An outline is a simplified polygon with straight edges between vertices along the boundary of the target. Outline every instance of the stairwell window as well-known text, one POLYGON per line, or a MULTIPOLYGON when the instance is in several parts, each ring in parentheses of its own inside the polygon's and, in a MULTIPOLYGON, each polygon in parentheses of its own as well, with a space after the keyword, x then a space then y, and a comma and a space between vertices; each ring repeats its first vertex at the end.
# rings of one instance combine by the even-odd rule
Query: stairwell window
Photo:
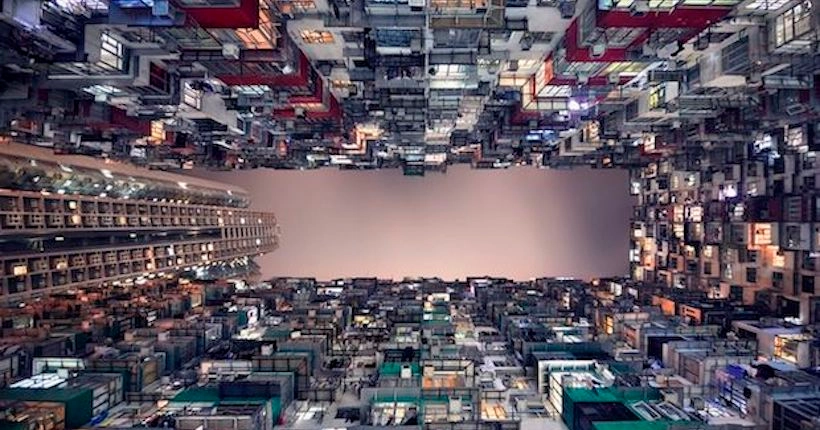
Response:
POLYGON ((334 38, 332 33, 328 31, 318 30, 301 30, 300 35, 302 41, 308 44, 330 44, 334 43, 334 38))
POLYGON ((107 32, 103 32, 101 35, 101 41, 100 64, 112 68, 112 69, 123 70, 125 63, 125 52, 124 47, 121 42, 114 38, 107 32))

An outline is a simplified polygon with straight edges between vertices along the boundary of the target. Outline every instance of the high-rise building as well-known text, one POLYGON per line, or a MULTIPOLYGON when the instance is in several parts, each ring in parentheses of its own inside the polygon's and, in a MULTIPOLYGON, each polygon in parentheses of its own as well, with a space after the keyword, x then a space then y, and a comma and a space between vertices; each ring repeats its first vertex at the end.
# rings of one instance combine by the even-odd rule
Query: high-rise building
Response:
POLYGON ((130 280, 189 269, 205 268, 272 251, 277 248, 279 236, 277 220, 273 214, 248 209, 250 201, 246 192, 239 188, 207 180, 79 156, 56 156, 50 151, 36 147, 16 144, 0 144, 0 301, 10 301, 89 285, 130 280))

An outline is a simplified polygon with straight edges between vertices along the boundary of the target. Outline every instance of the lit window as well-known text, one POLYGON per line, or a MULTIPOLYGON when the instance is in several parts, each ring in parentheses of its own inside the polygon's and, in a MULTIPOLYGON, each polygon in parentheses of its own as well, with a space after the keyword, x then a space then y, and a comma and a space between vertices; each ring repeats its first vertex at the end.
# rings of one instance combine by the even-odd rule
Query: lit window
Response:
POLYGON ((564 86, 546 85, 539 94, 539 97, 550 97, 561 98, 570 97, 572 90, 570 86, 564 86))
POLYGON ((779 16, 775 20, 775 45, 779 47, 804 35, 811 30, 811 0, 806 0, 796 5, 779 16))
POLYGON ((783 7, 788 3, 788 0, 755 0, 746 6, 746 9, 750 9, 774 11, 778 10, 783 7))
POLYGON ((259 20, 259 25, 255 28, 236 29, 236 34, 242 41, 245 47, 251 49, 271 49, 275 47, 276 35, 276 30, 272 21, 271 15, 271 11, 265 8, 260 7, 258 12, 259 20))
POLYGON ((184 86, 183 97, 183 102, 184 104, 196 109, 201 109, 202 99, 202 93, 192 87, 190 83, 186 82, 184 86))
POLYGON ((464 65, 453 64, 449 65, 440 65, 436 67, 436 71, 435 76, 445 78, 462 77, 466 76, 466 68, 464 65))
POLYGON ((514 76, 502 74, 499 80, 499 86, 504 87, 521 87, 529 81, 530 77, 528 76, 525 77, 512 75, 514 76))
POLYGON ((124 69, 124 47, 119 41, 110 36, 109 32, 103 32, 101 35, 101 43, 100 64, 115 69, 120 70, 124 69))
POLYGON ((295 0, 293 1, 283 1, 277 2, 277 6, 280 11, 285 14, 305 13, 312 11, 316 9, 316 5, 314 0, 295 0))
POLYGON ((432 0, 431 5, 436 9, 473 9, 482 8, 486 7, 486 1, 482 0, 432 0))
POLYGON ((334 38, 332 33, 328 31, 318 30, 303 30, 300 32, 300 36, 303 42, 310 44, 330 44, 334 43, 334 38))
POLYGON ((231 88, 238 93, 245 95, 252 96, 261 96, 270 91, 270 87, 265 85, 247 85, 243 86, 235 86, 231 88))
POLYGON ((84 91, 90 94, 97 95, 116 95, 124 93, 119 89, 115 87, 108 85, 94 85, 87 87, 83 88, 83 92, 84 91))
POLYGON ((165 125, 163 121, 152 121, 151 124, 150 134, 150 138, 154 141, 159 142, 163 141, 165 138, 165 130, 164 125, 165 125))
POLYGON ((650 89, 649 98, 649 109, 655 109, 659 107, 664 103, 665 99, 665 85, 656 85, 650 89))

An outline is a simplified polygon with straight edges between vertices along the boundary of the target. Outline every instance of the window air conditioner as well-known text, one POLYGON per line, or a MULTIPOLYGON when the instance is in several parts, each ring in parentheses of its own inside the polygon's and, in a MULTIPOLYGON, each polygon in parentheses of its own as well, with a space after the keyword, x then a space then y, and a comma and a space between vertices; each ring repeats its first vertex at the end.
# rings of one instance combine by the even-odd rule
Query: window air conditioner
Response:
POLYGON ((570 19, 574 16, 576 7, 576 2, 574 1, 564 0, 559 3, 559 9, 562 19, 570 19))
POLYGON ((642 16, 646 15, 649 11, 649 5, 648 1, 642 0, 636 0, 630 7, 630 14, 633 16, 642 16))
POLYGON ((171 17, 171 12, 170 5, 168 0, 155 0, 152 9, 152 16, 159 17, 171 17))
POLYGON ((694 44, 694 48, 698 51, 702 51, 708 49, 710 41, 708 36, 707 37, 702 36, 697 38, 694 44))
POLYGON ((424 8, 426 5, 426 1, 424 0, 408 0, 408 5, 412 8, 424 8))
POLYGON ((240 49, 238 45, 234 44, 225 44, 222 48, 222 55, 227 59, 239 60, 240 55, 240 49))
POLYGON ((799 103, 795 103, 786 107, 785 110, 788 115, 791 116, 799 115, 804 113, 808 111, 805 105, 799 103))
POLYGON ((594 58, 599 58, 603 56, 605 54, 606 50, 606 44, 604 43, 594 43, 590 49, 590 56, 594 58))
POLYGON ((762 81, 762 77, 760 72, 751 72, 749 76, 746 79, 747 85, 756 86, 761 85, 762 81))
POLYGON ((579 85, 584 85, 588 84, 589 80, 589 74, 586 72, 579 72, 577 75, 577 81, 579 85))
POLYGON ((616 85, 620 83, 620 74, 618 73, 610 73, 608 76, 608 80, 609 84, 614 85, 616 85))

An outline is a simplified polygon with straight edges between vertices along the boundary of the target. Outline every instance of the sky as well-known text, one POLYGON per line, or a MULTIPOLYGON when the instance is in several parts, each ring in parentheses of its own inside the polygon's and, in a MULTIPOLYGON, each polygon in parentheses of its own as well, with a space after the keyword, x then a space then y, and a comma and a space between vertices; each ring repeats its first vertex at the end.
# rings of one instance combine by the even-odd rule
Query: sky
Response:
POLYGON ((264 278, 279 276, 314 277, 322 281, 344 277, 371 276, 398 279, 408 276, 437 276, 447 280, 486 275, 506 277, 521 280, 546 276, 567 276, 585 278, 628 274, 629 218, 633 201, 628 194, 628 176, 626 171, 607 169, 543 170, 527 167, 498 170, 477 170, 457 165, 449 167, 446 174, 429 173, 424 177, 404 177, 400 169, 361 171, 342 171, 330 168, 308 171, 258 169, 227 172, 208 172, 208 178, 244 187, 251 193, 253 209, 275 212, 282 228, 282 239, 278 250, 257 259, 264 278))

